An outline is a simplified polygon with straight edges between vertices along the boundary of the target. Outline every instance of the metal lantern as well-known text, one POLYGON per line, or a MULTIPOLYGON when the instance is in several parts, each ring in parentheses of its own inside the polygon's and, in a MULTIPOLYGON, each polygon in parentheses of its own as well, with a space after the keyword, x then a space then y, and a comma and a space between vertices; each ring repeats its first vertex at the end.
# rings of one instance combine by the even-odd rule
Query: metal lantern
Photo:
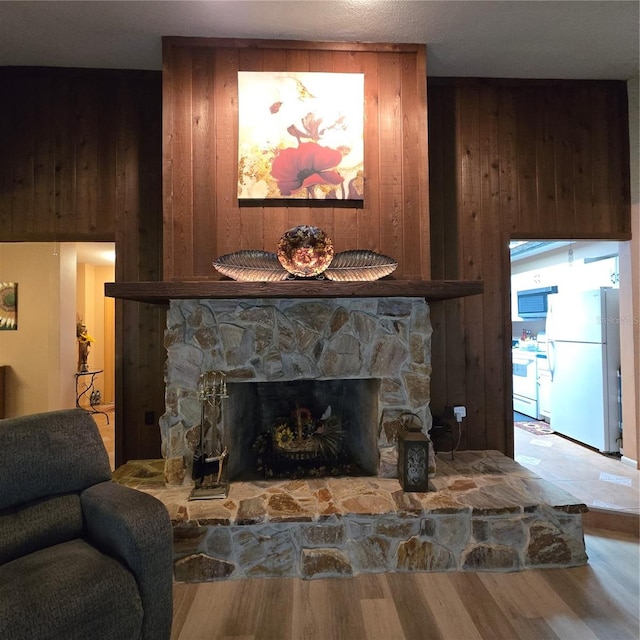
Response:
POLYGON ((418 417, 413 414, 404 414, 402 418, 403 429, 398 431, 397 437, 398 441, 398 458, 397 465, 399 482, 405 492, 423 492, 428 491, 429 438, 422 432, 422 426, 418 417))

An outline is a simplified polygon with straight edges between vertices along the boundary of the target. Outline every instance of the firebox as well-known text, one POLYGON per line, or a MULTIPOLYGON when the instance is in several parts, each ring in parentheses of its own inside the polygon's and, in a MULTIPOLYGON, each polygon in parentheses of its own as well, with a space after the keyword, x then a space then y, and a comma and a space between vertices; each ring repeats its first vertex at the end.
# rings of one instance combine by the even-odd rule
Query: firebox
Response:
POLYGON ((229 450, 233 452, 229 460, 228 469, 229 479, 254 479, 259 476, 272 477, 304 477, 318 475, 377 475, 379 466, 378 431, 378 398, 380 381, 375 379, 305 380, 263 383, 232 383, 228 385, 229 397, 226 404, 225 419, 229 450))

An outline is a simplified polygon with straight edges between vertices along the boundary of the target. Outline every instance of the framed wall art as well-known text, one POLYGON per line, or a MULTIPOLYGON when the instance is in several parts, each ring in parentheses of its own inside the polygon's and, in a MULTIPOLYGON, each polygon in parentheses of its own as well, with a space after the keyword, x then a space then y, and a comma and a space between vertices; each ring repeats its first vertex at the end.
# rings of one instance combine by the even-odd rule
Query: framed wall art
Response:
POLYGON ((278 72, 238 72, 238 79, 238 164, 238 200, 284 199, 333 200, 363 200, 364 166, 364 73, 278 72))
POLYGON ((17 321, 17 283, 13 282, 0 282, 0 330, 17 330, 18 326, 17 321))

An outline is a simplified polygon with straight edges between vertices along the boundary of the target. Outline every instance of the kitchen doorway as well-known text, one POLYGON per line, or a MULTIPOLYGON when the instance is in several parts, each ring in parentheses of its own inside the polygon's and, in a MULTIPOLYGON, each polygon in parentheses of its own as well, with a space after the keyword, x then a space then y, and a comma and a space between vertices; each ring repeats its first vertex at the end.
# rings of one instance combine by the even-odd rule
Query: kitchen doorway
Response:
MULTIPOLYGON (((572 401, 554 392, 554 366, 550 344, 556 331, 553 320, 555 294, 574 293, 582 306, 589 293, 605 287, 617 301, 617 315, 608 311, 601 312, 600 324, 616 334, 619 343, 630 344, 632 327, 630 249, 628 242, 595 241, 529 241, 513 241, 510 246, 511 273, 512 363, 514 379, 514 459, 532 472, 566 490, 588 505, 590 509, 637 514, 637 496, 640 489, 640 475, 634 453, 639 427, 633 418, 635 408, 633 349, 621 349, 617 370, 609 369, 609 384, 604 385, 602 405, 609 408, 610 438, 595 446, 584 441, 594 436, 580 432, 567 434, 577 424, 599 424, 591 409, 584 410, 587 402, 572 401), (554 414, 564 416, 573 426, 566 429, 554 419, 554 414), (616 441, 616 437, 628 434, 630 456, 625 456, 624 437, 616 441), (515 395, 530 397, 528 405, 515 395), (536 378, 537 386, 532 387, 529 380, 536 378), (625 407, 625 388, 629 399, 625 407), (541 304, 540 295, 548 297, 541 304), (621 379, 622 370, 628 378, 621 379)), ((579 313, 577 303, 571 303, 569 326, 572 338, 584 330, 584 318, 589 314, 579 313)), ((582 362, 580 373, 598 371, 602 363, 582 362)), ((597 294, 599 308, 604 309, 604 298, 597 294)), ((583 387, 573 377, 571 387, 583 387)), ((591 390, 586 396, 598 396, 591 390)), ((559 351, 554 358, 564 357, 559 351)))
MULTIPOLYGON (((622 444, 621 373, 619 347, 583 347, 572 344, 581 341, 580 336, 587 317, 601 316, 598 321, 599 328, 609 333, 609 343, 620 342, 620 266, 619 255, 621 243, 612 241, 517 240, 510 242, 513 394, 514 429, 524 429, 535 435, 556 433, 579 448, 586 447, 618 460, 623 458, 622 444), (563 327, 568 323, 571 345, 566 349, 549 333, 559 331, 558 315, 564 301, 571 300, 563 327), (598 306, 605 304, 599 293, 602 288, 606 291, 608 306, 598 306), (565 376, 569 358, 576 371, 565 376), (596 384, 596 378, 600 382, 587 393, 585 385, 596 384), (600 393, 601 401, 589 404, 600 393), (585 309, 604 309, 596 314, 585 309), (567 386, 560 390, 563 380, 567 386)), ((518 442, 524 441, 514 436, 514 456, 519 462, 518 442)), ((535 466, 536 460, 527 454, 528 463, 535 466)), ((542 454, 544 439, 538 442, 542 454)))

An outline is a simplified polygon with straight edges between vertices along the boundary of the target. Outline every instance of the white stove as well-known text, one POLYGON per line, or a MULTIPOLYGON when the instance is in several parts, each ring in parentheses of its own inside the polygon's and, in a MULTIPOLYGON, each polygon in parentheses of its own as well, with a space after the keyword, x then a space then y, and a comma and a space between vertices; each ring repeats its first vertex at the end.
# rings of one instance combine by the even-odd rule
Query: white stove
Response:
POLYGON ((538 416, 538 391, 537 368, 537 353, 534 351, 529 351, 521 349, 513 349, 512 354, 513 380, 513 410, 531 417, 536 420, 538 416))

